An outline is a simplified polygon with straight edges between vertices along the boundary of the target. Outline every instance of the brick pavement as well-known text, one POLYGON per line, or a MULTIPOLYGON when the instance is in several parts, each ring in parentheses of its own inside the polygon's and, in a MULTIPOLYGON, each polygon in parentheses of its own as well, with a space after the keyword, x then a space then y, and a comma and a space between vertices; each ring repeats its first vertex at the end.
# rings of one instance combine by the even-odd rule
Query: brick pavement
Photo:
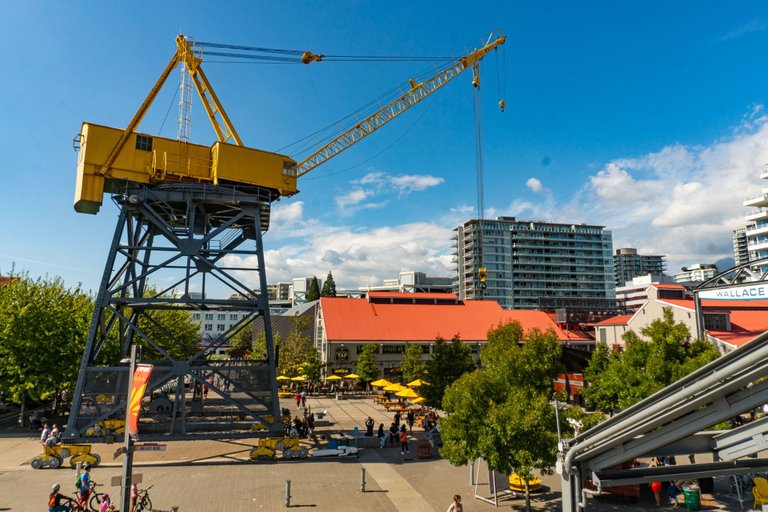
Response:
MULTIPOLYGON (((401 456, 399 447, 382 449, 372 446, 361 450, 359 458, 312 459, 253 463, 247 460, 248 451, 257 441, 237 440, 171 442, 166 452, 144 452, 135 454, 135 473, 142 473, 142 488, 153 485, 150 495, 157 510, 169 510, 172 505, 180 506, 180 512, 213 510, 242 511, 284 511, 285 480, 292 481, 292 508, 312 508, 319 511, 444 511, 455 493, 463 495, 466 512, 491 511, 494 506, 472 498, 475 490, 469 485, 469 472, 467 467, 455 468, 440 458, 418 459, 414 445, 410 455, 401 456), (360 468, 366 468, 366 493, 360 492, 360 468)), ((45 510, 45 500, 51 484, 58 481, 66 492, 71 494, 74 474, 70 469, 33 471, 27 462, 40 450, 34 433, 28 438, 0 436, 0 510, 27 511, 45 510)), ((335 435, 339 432, 351 433, 355 425, 364 433, 364 421, 368 415, 388 427, 393 415, 367 397, 338 400, 320 397, 308 399, 313 411, 328 410, 325 422, 318 426, 316 443, 323 443, 321 436, 335 435)), ((111 460, 115 445, 94 445, 94 450, 103 457, 103 465, 93 470, 94 481, 109 484, 111 476, 120 474, 121 459, 111 460)), ((559 479, 544 476, 545 486, 550 486, 554 491, 535 495, 534 506, 537 510, 559 510, 559 479)), ((649 494, 635 505, 606 500, 590 501, 590 510, 647 510, 652 508, 649 494)), ((522 508, 523 499, 513 499, 500 502, 505 507, 522 508)), ((296 415, 295 403, 286 399, 282 405, 296 415)), ((118 489, 107 487, 107 491, 118 497, 118 489)), ((421 439, 424 434, 414 429, 414 438, 421 439)), ((360 445, 367 445, 367 438, 360 438, 360 445)), ((732 504, 727 510, 738 510, 738 505, 732 504)))

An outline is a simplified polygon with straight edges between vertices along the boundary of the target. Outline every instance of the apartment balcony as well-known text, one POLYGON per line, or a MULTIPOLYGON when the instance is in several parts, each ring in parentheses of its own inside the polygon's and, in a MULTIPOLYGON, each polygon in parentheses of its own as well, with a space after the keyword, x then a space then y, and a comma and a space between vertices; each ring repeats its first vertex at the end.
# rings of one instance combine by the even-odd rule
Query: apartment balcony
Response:
POLYGON ((749 251, 764 251, 768 250, 768 240, 760 240, 758 241, 750 241, 748 244, 749 251))
POLYGON ((762 173, 761 172, 760 178, 768 180, 768 170, 767 170, 762 173))
POLYGON ((768 206, 768 189, 764 189, 759 195, 748 197, 743 201, 743 206, 750 207, 764 207, 768 206))
POLYGON ((750 237, 768 234, 768 224, 764 224, 757 226, 750 226, 746 231, 746 236, 750 237))
POLYGON ((759 208, 758 210, 754 211, 744 217, 746 221, 756 221, 768 219, 768 208, 759 208))

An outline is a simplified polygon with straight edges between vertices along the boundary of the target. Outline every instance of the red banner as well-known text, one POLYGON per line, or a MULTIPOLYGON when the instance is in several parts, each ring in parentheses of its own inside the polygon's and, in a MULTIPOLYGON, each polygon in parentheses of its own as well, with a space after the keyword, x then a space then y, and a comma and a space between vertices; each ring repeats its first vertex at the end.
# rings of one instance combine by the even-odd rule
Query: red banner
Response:
POLYGON ((132 437, 136 437, 138 433, 138 422, 141 404, 152 370, 153 365, 139 364, 135 368, 130 396, 128 433, 132 437))

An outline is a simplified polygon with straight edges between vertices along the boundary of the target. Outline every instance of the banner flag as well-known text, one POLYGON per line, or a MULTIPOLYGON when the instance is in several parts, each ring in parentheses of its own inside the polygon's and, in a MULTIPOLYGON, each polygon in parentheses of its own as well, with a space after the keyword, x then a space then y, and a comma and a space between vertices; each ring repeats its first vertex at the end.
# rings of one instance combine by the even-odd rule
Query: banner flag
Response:
POLYGON ((152 370, 153 366, 145 364, 140 364, 136 366, 134 373, 129 405, 129 417, 128 432, 131 437, 135 438, 138 433, 138 422, 141 404, 152 370))

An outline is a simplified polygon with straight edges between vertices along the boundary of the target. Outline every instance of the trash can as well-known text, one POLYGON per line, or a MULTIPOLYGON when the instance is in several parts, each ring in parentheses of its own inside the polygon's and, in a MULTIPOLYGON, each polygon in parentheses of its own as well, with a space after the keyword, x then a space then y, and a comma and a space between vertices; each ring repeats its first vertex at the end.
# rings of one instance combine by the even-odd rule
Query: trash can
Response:
POLYGON ((343 438, 341 438, 339 444, 341 446, 349 446, 349 439, 345 437, 343 438))
POLYGON ((332 449, 333 450, 338 449, 339 445, 339 440, 337 439, 329 439, 328 442, 328 449, 332 449))
POLYGON ((684 499, 685 505, 687 510, 692 511, 696 511, 700 510, 701 498, 701 493, 699 488, 695 486, 687 486, 683 488, 684 499))

